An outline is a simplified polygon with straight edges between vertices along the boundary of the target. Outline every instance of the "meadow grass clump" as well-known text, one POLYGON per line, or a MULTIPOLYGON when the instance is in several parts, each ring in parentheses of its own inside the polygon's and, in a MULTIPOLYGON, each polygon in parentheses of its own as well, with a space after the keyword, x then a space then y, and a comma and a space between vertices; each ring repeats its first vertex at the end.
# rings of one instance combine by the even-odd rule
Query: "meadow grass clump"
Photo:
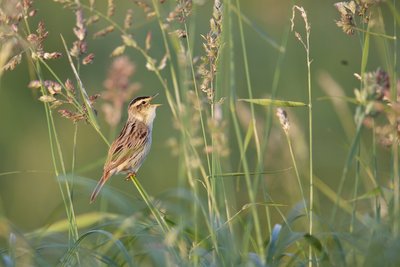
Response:
MULTIPOLYGON (((332 182, 320 175, 320 148, 315 147, 319 115, 314 111, 319 102, 315 97, 314 72, 314 45, 319 37, 315 35, 311 12, 297 4, 287 10, 286 27, 279 42, 258 28, 252 18, 245 15, 244 3, 238 0, 192 1, 100 1, 54 0, 58 8, 74 18, 67 34, 62 26, 59 33, 50 32, 46 15, 35 9, 39 1, 15 0, 0 3, 1 38, 0 61, 0 77, 26 63, 30 72, 29 89, 43 105, 54 176, 62 199, 61 216, 32 231, 18 230, 7 217, 0 217, 0 261, 5 266, 328 266, 395 266, 399 264, 400 188, 398 161, 399 98, 397 29, 400 15, 395 1, 342 1, 334 5, 339 15, 336 25, 351 38, 359 40, 359 73, 346 73, 356 78, 359 85, 350 96, 329 73, 321 73, 318 80, 325 92, 336 92, 328 96, 348 137, 343 137, 347 155, 340 169, 335 168, 336 180, 332 182), (174 157, 175 186, 155 195, 152 187, 145 187, 140 173, 124 185, 136 190, 136 199, 110 186, 103 190, 99 204, 83 208, 96 181, 83 175, 87 169, 99 169, 104 160, 81 166, 76 161, 82 129, 91 128, 92 137, 109 146, 124 119, 126 105, 141 92, 151 95, 157 92, 166 97, 168 121, 154 131, 163 131, 170 124, 174 134, 165 138, 169 157, 174 157), (264 64, 275 64, 267 94, 258 88, 254 79, 253 52, 247 35, 251 32, 276 59, 264 64), (286 58, 293 48, 291 42, 301 47, 304 82, 290 98, 282 98, 280 92, 286 58), (72 147, 67 148, 57 116, 68 119, 73 126, 72 147), (91 89, 87 72, 99 65, 106 73, 99 88, 91 89), (382 66, 371 60, 372 40, 384 48, 382 66), (59 35, 58 51, 47 51, 46 46, 50 35, 59 35), (146 75, 156 87, 148 94, 146 75), (97 43, 113 44, 98 51, 97 43), (384 26, 392 22, 391 33, 384 26), (110 66, 101 65, 110 57, 110 66), (206 11, 207 19, 197 17, 206 11), (389 159, 381 161, 381 152, 389 159), (88 197, 77 194, 81 189, 88 197), (381 168, 389 169, 389 173, 381 172, 381 168), (58 65, 69 71, 59 71, 58 65)), ((168 178, 160 171, 152 177, 154 183, 168 178)), ((158 171, 158 162, 151 162, 151 167, 158 171)))

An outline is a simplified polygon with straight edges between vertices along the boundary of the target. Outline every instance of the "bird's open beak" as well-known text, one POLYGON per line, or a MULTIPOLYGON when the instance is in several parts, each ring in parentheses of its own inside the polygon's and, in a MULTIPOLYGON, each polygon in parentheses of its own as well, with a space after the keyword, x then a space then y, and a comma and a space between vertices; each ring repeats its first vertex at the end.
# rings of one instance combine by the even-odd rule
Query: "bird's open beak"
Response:
MULTIPOLYGON (((151 97, 151 101, 152 100, 160 94, 158 93, 157 93, 151 97)), ((158 107, 162 105, 163 104, 150 104, 153 106, 158 107)))

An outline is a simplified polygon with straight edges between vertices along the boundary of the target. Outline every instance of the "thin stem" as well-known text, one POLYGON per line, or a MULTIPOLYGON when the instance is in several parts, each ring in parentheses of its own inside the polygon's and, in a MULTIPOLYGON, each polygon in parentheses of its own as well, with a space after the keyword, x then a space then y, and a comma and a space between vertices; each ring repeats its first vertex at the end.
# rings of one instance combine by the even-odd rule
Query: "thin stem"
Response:
POLYGON ((350 226, 349 231, 351 233, 353 233, 354 229, 354 227, 356 216, 355 218, 357 207, 357 199, 359 183, 361 167, 360 161, 361 153, 360 146, 358 143, 358 147, 357 150, 358 156, 356 162, 356 169, 354 187, 353 196, 354 202, 353 200, 352 211, 350 226))
MULTIPOLYGON (((135 186, 144 201, 154 217, 161 229, 165 237, 168 233, 169 233, 171 229, 170 228, 164 217, 151 200, 149 196, 145 190, 137 179, 135 175, 130 175, 129 177, 135 186)), ((179 267, 180 258, 174 249, 169 247, 168 249, 174 256, 179 267)))
MULTIPOLYGON (((283 63, 286 53, 285 53, 287 45, 288 38, 290 33, 290 25, 288 25, 286 30, 281 41, 280 48, 281 53, 278 54, 278 58, 276 64, 275 70, 274 71, 272 84, 271 89, 271 99, 275 99, 278 90, 278 86, 281 74, 282 67, 283 63)), ((268 147, 269 139, 272 127, 273 115, 273 105, 269 105, 267 112, 268 114, 265 123, 266 127, 265 133, 263 139, 261 151, 264 151, 264 155, 268 153, 267 149, 268 147)), ((272 226, 270 212, 270 207, 266 205, 266 212, 268 231, 271 236, 272 232, 272 226)), ((263 188, 263 192, 264 200, 266 200, 271 197, 268 195, 267 190, 263 188)), ((262 167, 263 159, 259 163, 261 164, 260 168, 262 167)), ((305 204, 304 208, 307 210, 307 206, 305 204)), ((264 183, 261 184, 264 188, 264 183)))
POLYGON ((340 198, 348 172, 356 151, 356 149, 360 141, 360 138, 363 127, 363 123, 361 122, 365 119, 365 114, 362 114, 360 118, 358 119, 357 124, 355 135, 350 146, 349 150, 350 150, 347 156, 345 163, 339 183, 338 189, 336 193, 336 202, 333 208, 331 218, 331 222, 333 223, 335 219, 338 207, 339 207, 340 198))
MULTIPOLYGON (((377 170, 377 137, 375 121, 376 120, 372 120, 373 125, 372 128, 372 175, 374 180, 371 180, 378 184, 373 186, 376 187, 380 184, 380 181, 377 170)), ((380 223, 381 213, 380 197, 378 194, 375 199, 375 214, 377 223, 380 223)))
POLYGON ((79 76, 78 72, 73 62, 65 41, 62 35, 60 35, 69 62, 74 74, 78 84, 79 92, 80 90, 82 100, 85 105, 87 113, 89 120, 95 129, 99 132, 99 126, 97 122, 96 117, 94 113, 92 105, 90 102, 89 97, 85 89, 82 81, 79 76))
MULTIPOLYGON (((291 20, 292 24, 292 32, 294 29, 294 22, 295 14, 296 10, 300 12, 305 25, 305 34, 306 40, 304 43, 303 37, 297 32, 295 32, 295 35, 298 40, 303 46, 306 52, 307 75, 308 95, 308 106, 309 110, 308 114, 309 128, 309 234, 312 235, 313 233, 313 213, 314 197, 313 164, 313 134, 312 97, 311 74, 311 65, 312 61, 310 58, 310 35, 311 29, 310 25, 308 21, 307 14, 304 8, 294 5, 292 9, 292 16, 291 20)), ((312 247, 313 246, 309 245, 309 253, 308 266, 312 267, 313 263, 312 252, 312 247)))
POLYGON ((166 32, 161 17, 157 1, 156 0, 152 0, 152 1, 157 18, 159 25, 160 30, 162 35, 167 57, 170 63, 170 67, 171 75, 172 80, 175 93, 178 109, 180 111, 182 110, 182 106, 180 97, 179 88, 177 81, 176 72, 174 66, 172 62, 170 50, 166 32))
MULTIPOLYGON (((65 183, 67 194, 66 192, 67 197, 65 196, 63 187, 61 183, 58 179, 59 177, 59 173, 57 163, 56 154, 53 142, 56 142, 58 154, 60 158, 62 169, 64 177, 66 173, 62 156, 61 148, 59 142, 52 114, 50 107, 48 103, 44 103, 48 131, 49 137, 49 141, 52 158, 55 174, 58 180, 58 184, 65 208, 67 216, 70 225, 69 232, 70 236, 72 236, 72 243, 76 241, 79 237, 76 221, 74 209, 72 201, 70 197, 70 190, 67 182, 65 183)), ((42 95, 46 95, 45 87, 44 89, 43 84, 43 76, 39 61, 35 61, 32 65, 34 67, 36 74, 40 81, 41 85, 41 91, 42 95)), ((28 16, 25 13, 24 21, 26 28, 27 33, 30 34, 31 32, 27 19, 28 16)), ((77 259, 79 263, 79 258, 77 255, 77 259)))
MULTIPOLYGON (((245 40, 243 26, 242 20, 240 19, 241 15, 241 12, 239 0, 236 0, 236 4, 238 11, 239 15, 239 30, 242 47, 242 51, 244 63, 245 73, 246 80, 249 98, 251 99, 253 98, 252 87, 250 76, 249 65, 247 55, 246 43, 245 40)), ((261 147, 256 127, 256 120, 255 115, 254 106, 251 102, 250 107, 254 134, 256 150, 257 152, 257 157, 260 158, 261 151, 260 150, 261 147)))
POLYGON ((391 36, 384 34, 373 32, 367 30, 361 29, 363 28, 354 27, 355 30, 365 33, 375 36, 384 38, 392 40, 396 40, 397 39, 396 36, 391 36))
POLYGON ((288 132, 285 131, 285 135, 288 143, 290 153, 294 169, 299 187, 301 196, 303 200, 303 203, 307 218, 309 216, 307 207, 306 200, 302 185, 298 169, 295 157, 293 150, 293 148, 290 137, 288 132))
POLYGON ((261 38, 261 39, 265 41, 269 44, 280 53, 282 54, 286 51, 286 46, 281 44, 280 46, 274 39, 270 37, 261 30, 246 16, 237 9, 234 5, 230 5, 230 10, 232 10, 238 17, 241 20, 257 33, 261 38))
MULTIPOLYGON (((311 75, 311 64, 309 48, 310 48, 309 39, 309 34, 307 34, 307 68, 308 76, 307 74, 308 80, 308 94, 309 116, 309 177, 310 181, 309 198, 309 232, 311 236, 313 233, 313 213, 314 195, 313 172, 313 132, 312 99, 311 75)), ((309 251, 310 249, 309 258, 309 266, 312 266, 312 248, 310 245, 309 251)))
MULTIPOLYGON (((249 98, 251 99, 253 98, 249 67, 247 56, 247 52, 242 20, 240 19, 241 13, 240 5, 239 0, 236 0, 236 4, 238 11, 239 15, 239 28, 240 38, 242 46, 242 51, 244 63, 245 73, 246 80, 249 98)), ((255 232, 258 252, 262 260, 265 258, 265 253, 261 228, 258 213, 256 207, 252 207, 252 215, 254 220, 255 232)), ((256 120, 254 108, 254 104, 250 103, 251 116, 252 120, 252 124, 258 162, 261 158, 261 148, 257 130, 256 127, 256 120)), ((256 201, 256 197, 255 193, 258 183, 259 177, 255 179, 257 181, 252 184, 249 176, 250 175, 246 174, 246 184, 248 189, 249 198, 252 204, 256 201)), ((240 139, 240 151, 243 163, 244 171, 247 173, 249 172, 249 168, 245 159, 245 150, 240 139)), ((234 106, 231 107, 235 110, 234 106)))
MULTIPOLYGON (((196 97, 198 102, 201 103, 201 99, 200 99, 196 76, 193 64, 193 59, 191 46, 189 41, 186 37, 186 41, 190 63, 192 77, 195 90, 196 97)), ((206 147, 208 147, 208 144, 206 132, 204 120, 201 107, 198 111, 199 112, 200 120, 201 127, 204 145, 206 147)), ((211 167, 210 159, 208 153, 206 153, 206 156, 209 173, 211 173, 211 167)), ((186 22, 184 23, 185 31, 187 32, 188 30, 186 22)))
POLYGON ((75 173, 76 155, 77 141, 78 127, 78 123, 74 123, 74 128, 73 145, 72 159, 71 168, 71 194, 70 198, 73 199, 73 193, 74 181, 75 173))
POLYGON ((163 217, 160 212, 151 201, 149 196, 140 183, 137 179, 135 175, 130 175, 129 177, 135 186, 144 201, 156 220, 161 229, 164 233, 165 235, 170 230, 168 225, 163 217))
MULTIPOLYGON (((394 235, 396 238, 399 234, 400 227, 399 223, 400 207, 400 191, 399 162, 399 156, 398 143, 393 141, 392 150, 392 165, 393 177, 394 199, 394 203, 393 207, 394 211, 394 219, 393 217, 394 225, 394 230, 393 228, 394 235)), ((398 92, 397 91, 397 50, 398 48, 397 43, 397 39, 394 39, 393 50, 393 72, 392 77, 391 96, 393 104, 398 103, 397 96, 398 92)), ((394 15, 393 23, 394 35, 397 36, 397 24, 394 15)), ((394 127, 393 132, 393 136, 397 136, 397 127, 394 127)), ((396 2, 397 1, 393 0, 393 9, 396 10, 396 2)))

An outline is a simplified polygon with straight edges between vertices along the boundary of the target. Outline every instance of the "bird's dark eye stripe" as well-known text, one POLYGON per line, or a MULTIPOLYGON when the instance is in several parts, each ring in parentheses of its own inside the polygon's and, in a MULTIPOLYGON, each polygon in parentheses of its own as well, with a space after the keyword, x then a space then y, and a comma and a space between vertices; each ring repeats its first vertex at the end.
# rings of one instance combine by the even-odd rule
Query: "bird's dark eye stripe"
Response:
MULTIPOLYGON (((134 104, 140 102, 138 101, 147 99, 150 97, 148 96, 140 96, 142 97, 138 97, 132 100, 129 105, 130 106, 134 104)), ((144 102, 146 101, 142 101, 144 102)))

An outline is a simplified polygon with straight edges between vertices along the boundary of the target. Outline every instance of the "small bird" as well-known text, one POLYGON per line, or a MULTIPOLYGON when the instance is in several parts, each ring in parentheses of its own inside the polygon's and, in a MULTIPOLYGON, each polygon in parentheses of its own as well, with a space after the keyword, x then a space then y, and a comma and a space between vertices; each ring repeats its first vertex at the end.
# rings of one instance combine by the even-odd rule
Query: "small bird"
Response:
POLYGON ((123 173, 128 174, 127 179, 132 175, 135 176, 145 159, 150 149, 152 141, 152 132, 153 124, 156 114, 156 108, 162 104, 150 104, 151 100, 155 98, 158 94, 155 95, 138 97, 132 100, 128 107, 128 119, 117 139, 112 144, 108 152, 107 160, 104 165, 103 175, 96 186, 90 198, 90 203, 94 202, 101 189, 109 178, 114 174, 123 173))

